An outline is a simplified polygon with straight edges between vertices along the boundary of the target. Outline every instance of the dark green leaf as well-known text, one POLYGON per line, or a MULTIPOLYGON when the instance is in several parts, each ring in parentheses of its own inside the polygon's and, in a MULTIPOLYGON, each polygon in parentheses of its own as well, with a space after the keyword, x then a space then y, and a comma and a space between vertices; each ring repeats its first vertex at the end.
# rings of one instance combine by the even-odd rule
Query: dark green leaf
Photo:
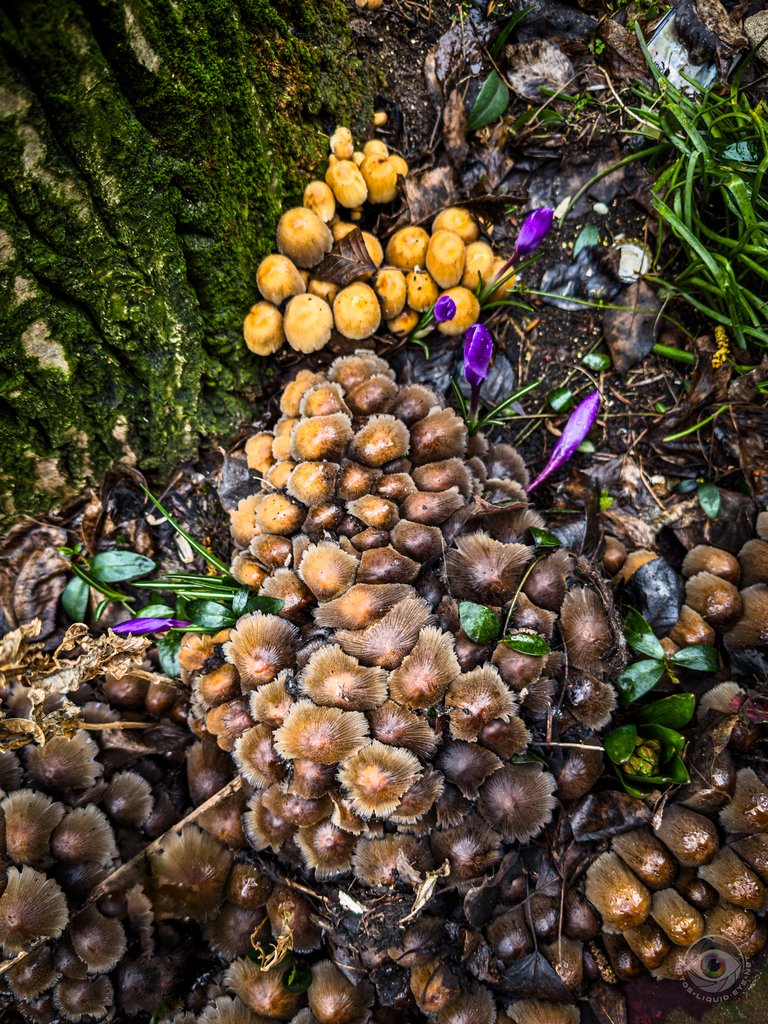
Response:
POLYGON ((697 489, 697 496, 702 509, 710 519, 715 519, 719 513, 721 502, 721 496, 719 488, 715 484, 709 483, 703 483, 697 489))
POLYGON ((473 642, 480 644, 486 644, 496 639, 500 631, 500 625, 498 617, 490 608, 468 601, 462 601, 459 605, 460 622, 461 626, 473 642))
POLYGON ((547 400, 551 408, 556 412, 560 413, 568 411, 573 406, 574 396, 572 390, 567 385, 551 389, 547 396, 547 400))
POLYGON ((108 607, 112 602, 112 598, 103 598, 97 605, 94 611, 94 621, 98 622, 108 607))
POLYGON ((188 611, 192 622, 197 626, 213 630, 217 630, 234 624, 235 617, 229 607, 214 601, 206 600, 194 600, 189 602, 188 611))
POLYGON ((520 630, 507 635, 503 637, 502 642, 509 647, 517 652, 533 656, 543 656, 548 655, 551 651, 549 643, 542 637, 534 633, 520 630))
POLYGON ((299 960, 294 960, 283 976, 283 983, 288 990, 293 993, 301 993, 306 992, 312 981, 312 973, 308 966, 303 962, 299 960))
POLYGON ((84 622, 87 611, 89 596, 89 588, 87 583, 76 575, 67 584, 61 596, 61 604, 68 617, 74 622, 84 622))
POLYGON ((615 764, 623 764, 632 756, 637 742, 637 729, 632 723, 614 728, 605 738, 603 745, 611 761, 615 764))
POLYGON ((635 609, 629 608, 624 620, 624 630, 627 643, 637 652, 658 660, 663 660, 666 654, 660 642, 653 632, 652 626, 635 609))
POLYGON ((665 726, 671 729, 681 729, 690 723, 695 707, 695 696, 690 693, 679 693, 653 702, 639 709, 635 718, 638 725, 649 724, 656 724, 665 726))
POLYGON ((701 644, 683 648, 668 658, 668 662, 672 665, 696 671, 702 671, 715 672, 719 667, 719 658, 717 650, 711 646, 701 644))
POLYGON ((131 551, 117 550, 99 553, 92 559, 90 568, 93 575, 106 582, 126 581, 145 574, 153 570, 156 564, 152 559, 131 551))
POLYGON ((509 101, 509 91, 507 86, 494 68, 490 73, 479 92, 470 117, 467 122, 467 130, 474 131, 499 119, 506 111, 509 101))
POLYGON ((629 776, 625 771, 617 766, 616 771, 623 787, 628 794, 638 799, 644 799, 654 787, 651 785, 643 786, 640 780, 633 776, 629 776))
POLYGON ((610 356, 605 352, 595 351, 586 354, 581 361, 583 365, 596 372, 601 372, 610 369, 612 364, 610 356))
POLYGON ((157 638, 156 643, 161 670, 167 675, 174 678, 181 676, 181 670, 178 659, 179 650, 183 634, 183 630, 169 632, 157 638))
POLYGON ((668 777, 670 782, 674 784, 684 784, 690 782, 690 776, 686 766, 679 754, 676 754, 671 761, 666 764, 664 770, 664 774, 668 777))
POLYGON ((509 35, 517 26, 535 7, 526 7, 511 16, 497 37, 491 50, 491 55, 494 60, 498 57, 505 42, 509 35))
POLYGON ((266 596, 252 595, 249 599, 245 608, 245 612, 260 611, 266 614, 272 614, 277 615, 282 610, 284 603, 282 600, 266 596))
POLYGON ((556 548, 561 546, 561 542, 557 536, 545 529, 530 526, 529 531, 533 540, 535 547, 540 548, 556 548))
POLYGON ((616 685, 623 698, 628 702, 632 702, 651 690, 665 673, 665 666, 663 662, 655 660, 644 660, 633 663, 619 676, 616 685))
POLYGON ((656 724, 645 724, 641 726, 642 738, 657 740, 662 746, 661 764, 664 764, 677 753, 681 752, 685 745, 685 738, 675 730, 656 724))
POLYGON ((580 252, 585 248, 597 245, 599 241, 599 231, 596 225, 587 224, 583 227, 576 239, 573 251, 573 258, 577 257, 580 252))

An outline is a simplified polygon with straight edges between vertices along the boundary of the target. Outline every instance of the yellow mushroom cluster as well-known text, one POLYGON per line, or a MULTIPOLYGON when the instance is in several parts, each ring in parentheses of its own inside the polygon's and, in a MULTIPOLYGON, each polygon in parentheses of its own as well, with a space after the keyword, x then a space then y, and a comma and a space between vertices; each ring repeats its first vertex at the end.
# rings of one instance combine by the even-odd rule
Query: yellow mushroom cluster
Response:
MULTIPOLYGON (((416 224, 399 228, 386 240, 363 228, 368 213, 393 202, 408 171, 407 162, 378 139, 372 139, 357 151, 350 130, 342 125, 330 138, 331 149, 325 181, 311 181, 304 190, 303 205, 288 210, 281 216, 276 232, 277 252, 266 257, 258 267, 256 283, 261 297, 251 308, 244 321, 243 333, 248 348, 259 356, 271 356, 286 344, 297 352, 310 353, 325 347, 335 334, 349 341, 363 341, 383 329, 396 336, 409 335, 442 294, 452 297, 457 309, 454 318, 436 326, 442 335, 458 336, 477 320, 480 310, 476 292, 481 282, 488 282, 505 263, 481 237, 479 223, 469 210, 449 206, 434 217, 430 230, 416 224), (356 229, 371 263, 355 279, 341 286, 323 277, 323 261, 339 242, 356 229)), ((512 279, 501 286, 504 293, 512 289, 512 279)))

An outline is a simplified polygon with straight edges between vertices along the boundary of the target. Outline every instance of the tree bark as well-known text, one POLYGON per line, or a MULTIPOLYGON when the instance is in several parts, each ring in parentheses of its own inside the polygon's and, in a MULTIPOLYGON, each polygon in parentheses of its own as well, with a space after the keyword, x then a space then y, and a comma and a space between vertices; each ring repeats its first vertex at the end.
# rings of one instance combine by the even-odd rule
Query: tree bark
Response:
POLYGON ((263 369, 242 342, 242 318, 255 297, 255 266, 273 244, 276 219, 287 200, 298 201, 309 173, 321 166, 327 146, 321 129, 370 111, 370 87, 351 48, 343 0, 17 0, 0 15, 0 471, 7 484, 3 516, 44 511, 119 460, 158 470, 193 452, 200 436, 224 435, 248 414, 263 369))

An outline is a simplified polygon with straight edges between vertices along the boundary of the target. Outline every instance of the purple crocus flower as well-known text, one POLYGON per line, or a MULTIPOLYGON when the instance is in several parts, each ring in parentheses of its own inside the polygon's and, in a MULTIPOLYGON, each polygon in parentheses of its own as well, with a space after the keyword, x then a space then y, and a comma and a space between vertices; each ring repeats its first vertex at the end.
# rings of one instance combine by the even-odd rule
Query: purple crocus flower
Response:
POLYGON ((480 387, 487 377, 493 352, 493 338, 485 326, 480 323, 475 323, 469 327, 465 334, 464 361, 463 373, 465 378, 471 387, 471 397, 470 414, 472 419, 476 418, 479 403, 480 387))
POLYGON ((548 476, 568 461, 588 434, 597 416, 600 407, 601 397, 599 391, 594 391, 585 397, 573 411, 545 466, 539 474, 527 488, 529 492, 540 485, 548 476))
POLYGON ((554 216, 554 209, 545 207, 533 211, 527 216, 520 229, 516 243, 514 259, 518 260, 531 254, 538 246, 551 228, 554 216))
POLYGON ((452 320, 456 313, 456 305, 454 301, 450 296, 446 294, 439 297, 434 306, 433 312, 434 318, 437 323, 442 323, 452 320))
POLYGON ((179 620, 168 617, 137 617, 120 623, 113 627, 113 632, 119 635, 141 635, 164 632, 172 628, 179 628, 189 626, 191 622, 184 620, 179 620))

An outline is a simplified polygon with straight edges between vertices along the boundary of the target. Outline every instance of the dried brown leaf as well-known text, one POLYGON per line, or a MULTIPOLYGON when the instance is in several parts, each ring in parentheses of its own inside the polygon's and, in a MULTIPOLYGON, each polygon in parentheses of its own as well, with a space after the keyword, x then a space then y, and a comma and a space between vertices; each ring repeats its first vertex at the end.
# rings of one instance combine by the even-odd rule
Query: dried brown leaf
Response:
POLYGON ((355 228, 336 242, 331 250, 318 266, 313 268, 313 276, 320 280, 330 282, 343 287, 358 279, 365 274, 375 272, 376 266, 368 253, 360 228, 355 228))

